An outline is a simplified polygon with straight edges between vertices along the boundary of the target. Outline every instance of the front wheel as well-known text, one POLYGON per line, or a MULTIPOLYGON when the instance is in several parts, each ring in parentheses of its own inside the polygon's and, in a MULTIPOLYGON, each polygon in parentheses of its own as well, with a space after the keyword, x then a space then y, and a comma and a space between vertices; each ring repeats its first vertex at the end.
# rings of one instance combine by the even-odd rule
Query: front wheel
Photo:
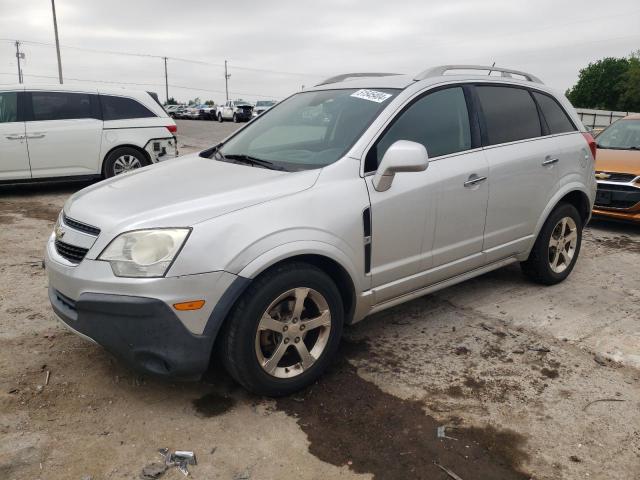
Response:
POLYGON ((540 232, 528 259, 521 263, 521 267, 526 276, 539 283, 547 285, 557 284, 568 277, 575 265, 580 251, 582 236, 582 219, 576 208, 572 204, 562 203, 553 210, 547 219, 540 232))
POLYGON ((222 359, 229 374, 248 390, 256 394, 272 396, 286 395, 303 388, 316 380, 329 365, 338 347, 342 332, 344 316, 342 299, 335 284, 328 275, 314 266, 302 263, 294 263, 274 268, 256 279, 239 300, 225 324, 222 341, 222 359))
POLYGON ((238 121, 239 121, 237 116, 234 112, 233 117, 233 121, 234 123, 238 123, 238 121))
POLYGON ((217 118, 218 122, 221 123, 223 122, 223 118, 221 113, 218 113, 217 118))

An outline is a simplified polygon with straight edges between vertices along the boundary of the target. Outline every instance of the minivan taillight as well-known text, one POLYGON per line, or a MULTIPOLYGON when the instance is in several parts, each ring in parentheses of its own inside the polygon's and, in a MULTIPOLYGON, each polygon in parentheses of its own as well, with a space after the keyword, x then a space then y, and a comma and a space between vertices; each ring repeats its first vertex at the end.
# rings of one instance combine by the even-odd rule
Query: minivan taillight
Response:
POLYGON ((582 133, 584 137, 587 142, 592 154, 594 160, 595 162, 596 157, 597 147, 596 142, 592 135, 590 133, 586 132, 582 132, 582 133))
POLYGON ((170 125, 166 126, 169 132, 174 133, 178 132, 177 131, 177 125, 173 124, 175 125, 170 125))

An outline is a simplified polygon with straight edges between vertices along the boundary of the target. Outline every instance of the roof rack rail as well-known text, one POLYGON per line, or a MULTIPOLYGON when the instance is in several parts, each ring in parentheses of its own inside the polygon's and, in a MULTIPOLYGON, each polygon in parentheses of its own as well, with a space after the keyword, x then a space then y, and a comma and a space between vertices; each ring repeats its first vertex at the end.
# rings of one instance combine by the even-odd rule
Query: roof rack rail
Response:
POLYGON ((430 68, 419 73, 413 79, 417 81, 432 77, 443 76, 447 71, 456 70, 481 70, 490 72, 500 72, 502 77, 512 77, 512 74, 521 76, 529 81, 542 84, 543 83, 539 78, 532 74, 516 70, 493 66, 473 65, 442 65, 430 68))
POLYGON ((343 74, 335 76, 328 78, 317 84, 314 86, 319 86, 333 83, 337 83, 343 81, 347 79, 361 77, 380 77, 401 75, 397 73, 386 73, 376 72, 364 73, 351 73, 343 74))

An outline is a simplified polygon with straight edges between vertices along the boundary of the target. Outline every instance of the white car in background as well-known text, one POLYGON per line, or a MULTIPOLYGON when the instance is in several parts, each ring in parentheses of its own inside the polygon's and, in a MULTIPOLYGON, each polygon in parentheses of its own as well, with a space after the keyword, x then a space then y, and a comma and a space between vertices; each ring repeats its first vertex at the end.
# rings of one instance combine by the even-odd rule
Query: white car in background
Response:
POLYGON ((138 91, 95 89, 57 85, 53 86, 31 85, 0 86, 0 183, 15 183, 33 180, 57 180, 69 178, 106 178, 177 156, 176 125, 151 93, 138 91))
POLYGON ((278 101, 270 100, 261 100, 257 101, 253 110, 252 117, 256 117, 260 115, 268 110, 278 103, 276 102, 278 101))

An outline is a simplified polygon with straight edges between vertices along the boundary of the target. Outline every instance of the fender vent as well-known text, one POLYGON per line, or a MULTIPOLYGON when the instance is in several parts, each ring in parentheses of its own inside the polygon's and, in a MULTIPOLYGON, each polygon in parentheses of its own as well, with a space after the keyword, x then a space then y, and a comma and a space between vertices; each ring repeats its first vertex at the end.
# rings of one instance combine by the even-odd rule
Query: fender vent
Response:
POLYGON ((371 214, 370 209, 368 206, 363 212, 363 226, 364 248, 364 264, 365 274, 369 274, 371 267, 371 255, 372 241, 371 234, 372 230, 371 221, 371 214))

